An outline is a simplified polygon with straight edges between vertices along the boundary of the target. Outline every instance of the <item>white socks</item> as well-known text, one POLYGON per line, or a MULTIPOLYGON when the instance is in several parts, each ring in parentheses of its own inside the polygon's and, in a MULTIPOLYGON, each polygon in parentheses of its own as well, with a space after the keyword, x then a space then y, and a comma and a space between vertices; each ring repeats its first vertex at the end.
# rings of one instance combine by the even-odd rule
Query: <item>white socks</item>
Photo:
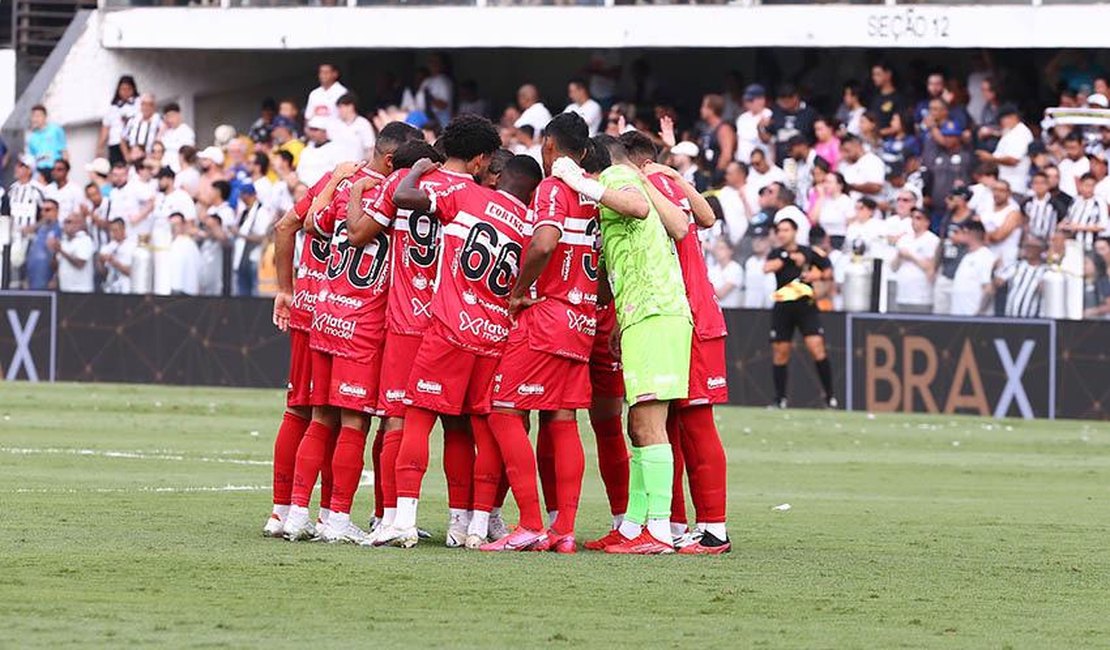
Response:
POLYGON ((331 512, 325 521, 329 528, 336 530, 345 530, 350 523, 350 517, 349 513, 331 512))
POLYGON ((617 515, 613 515, 612 520, 612 529, 615 530, 619 529, 624 519, 624 514, 622 513, 617 515))
POLYGON ((392 526, 396 517, 397 510, 394 506, 393 508, 384 508, 381 522, 379 526, 382 527, 392 526))
POLYGON ((396 513, 393 526, 398 529, 406 530, 415 527, 417 514, 418 499, 414 498, 398 497, 396 513))
POLYGON ((668 545, 672 545, 673 541, 671 535, 671 525, 668 519, 657 519, 649 518, 647 522, 647 528, 649 533, 657 540, 668 545))
POLYGON ((643 527, 639 524, 637 524, 626 519, 624 519, 619 525, 617 529, 621 535, 627 539, 633 539, 637 537, 641 534, 643 527))
POLYGON ((332 513, 331 509, 320 508, 318 512, 318 520, 322 523, 327 523, 332 513))
POLYGON ((548 518, 548 527, 550 528, 554 523, 558 514, 558 510, 551 510, 547 512, 548 518))
POLYGON ((290 505, 274 505, 272 512, 275 516, 276 514, 280 520, 284 521, 287 517, 290 509, 290 505))
POLYGON ((712 523, 706 524, 704 530, 718 539, 723 541, 727 539, 727 531, 725 523, 712 523))
POLYGON ((468 535, 475 535, 485 539, 488 535, 489 521, 492 513, 476 510, 472 514, 468 529, 468 535))
POLYGON ((677 523, 671 522, 669 527, 672 538, 680 537, 684 535, 688 532, 688 528, 686 524, 677 523))

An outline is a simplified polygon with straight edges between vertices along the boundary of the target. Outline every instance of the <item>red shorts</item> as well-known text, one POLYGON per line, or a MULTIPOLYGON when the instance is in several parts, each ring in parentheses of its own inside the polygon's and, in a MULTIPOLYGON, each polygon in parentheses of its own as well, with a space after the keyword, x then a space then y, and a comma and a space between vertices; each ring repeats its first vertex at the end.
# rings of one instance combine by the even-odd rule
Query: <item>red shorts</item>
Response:
POLYGON ((404 402, 406 406, 411 406, 446 415, 484 415, 490 413, 490 389, 499 361, 497 357, 484 356, 459 348, 448 340, 442 331, 445 327, 437 321, 433 323, 427 332, 420 340, 420 345, 412 365, 404 402))
POLYGON ((334 356, 313 350, 313 381, 312 402, 315 406, 325 404, 344 409, 361 412, 373 415, 377 413, 378 384, 380 379, 381 357, 381 349, 379 346, 372 354, 369 362, 334 356))
POLYGON ((725 337, 702 340, 695 334, 692 339, 688 399, 678 401, 679 408, 694 406, 723 404, 728 402, 727 374, 725 355, 725 337))
POLYGON ((493 407, 530 411, 548 411, 589 408, 591 401, 590 366, 588 362, 579 361, 531 349, 526 332, 518 327, 510 337, 497 372, 492 394, 493 407))
POLYGON ((610 343, 610 339, 613 331, 617 326, 611 306, 598 309, 597 328, 589 364, 590 381, 594 398, 623 398, 625 394, 624 380, 620 362, 612 355, 610 343))
POLYGON ((386 337, 382 360, 381 378, 379 385, 377 408, 384 417, 403 417, 405 408, 404 400, 406 396, 406 390, 415 359, 424 337, 416 335, 397 334, 390 332, 386 337))
POLYGON ((309 335, 306 331, 290 328, 289 333, 291 351, 287 390, 287 406, 293 407, 308 406, 312 404, 311 399, 312 376, 311 351, 309 344, 309 335))

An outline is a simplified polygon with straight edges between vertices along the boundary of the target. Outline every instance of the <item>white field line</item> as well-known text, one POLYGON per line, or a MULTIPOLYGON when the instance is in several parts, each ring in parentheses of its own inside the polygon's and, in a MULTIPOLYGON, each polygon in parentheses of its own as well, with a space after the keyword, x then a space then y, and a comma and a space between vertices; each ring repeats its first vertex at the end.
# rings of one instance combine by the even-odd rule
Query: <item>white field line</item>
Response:
POLYGON ((92 457, 185 462, 205 462, 240 465, 265 466, 272 466, 271 461, 202 457, 188 457, 183 455, 166 453, 150 453, 138 451, 123 451, 65 448, 28 448, 0 447, 0 453, 6 453, 16 455, 70 455, 92 457))
POLYGON ((17 494, 57 494, 120 493, 153 493, 164 494, 226 492, 239 492, 268 491, 272 487, 268 485, 229 485, 222 486, 188 486, 184 487, 150 486, 138 486, 122 488, 20 488, 11 491, 17 494))

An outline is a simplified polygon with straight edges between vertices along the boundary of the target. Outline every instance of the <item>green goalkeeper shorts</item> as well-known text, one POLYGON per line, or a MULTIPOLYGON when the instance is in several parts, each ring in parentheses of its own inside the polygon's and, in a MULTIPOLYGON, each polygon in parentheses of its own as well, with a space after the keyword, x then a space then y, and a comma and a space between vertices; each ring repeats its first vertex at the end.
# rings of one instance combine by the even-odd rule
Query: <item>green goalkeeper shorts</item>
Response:
POLYGON ((659 315, 646 318, 624 329, 621 336, 621 356, 627 400, 630 405, 648 401, 668 401, 687 398, 692 335, 692 325, 686 317, 659 315))

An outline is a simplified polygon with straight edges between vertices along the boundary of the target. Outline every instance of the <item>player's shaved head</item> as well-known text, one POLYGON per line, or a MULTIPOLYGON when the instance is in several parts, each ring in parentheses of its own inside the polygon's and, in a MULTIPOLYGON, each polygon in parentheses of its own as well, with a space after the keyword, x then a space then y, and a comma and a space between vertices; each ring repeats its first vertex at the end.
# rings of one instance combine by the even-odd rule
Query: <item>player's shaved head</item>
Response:
POLYGON ((575 112, 561 113, 553 118, 545 128, 542 149, 545 170, 550 172, 551 165, 558 157, 567 156, 580 163, 587 153, 589 145, 589 129, 583 118, 575 112))
POLYGON ((377 137, 375 145, 375 151, 382 155, 394 152, 403 144, 408 141, 415 140, 421 140, 423 136, 420 130, 404 122, 391 122, 383 127, 377 137))
POLYGON ((501 139, 496 127, 485 117, 467 114, 456 117, 446 126, 440 139, 447 157, 465 161, 471 161, 480 156, 488 156, 501 147, 501 139))
POLYGON ((511 194, 526 204, 530 202, 535 189, 543 178, 543 172, 536 160, 529 155, 516 155, 506 162, 498 180, 498 189, 511 194))
POLYGON ((620 135, 618 139, 620 143, 624 148, 630 161, 639 168, 648 162, 654 161, 657 154, 655 146, 649 137, 638 131, 629 131, 620 135))
POLYGON ((591 138, 587 154, 581 163, 582 168, 589 174, 599 174, 612 164, 608 149, 602 140, 606 138, 611 139, 613 137, 603 134, 591 138))
POLYGON ((422 140, 411 140, 404 143, 396 149, 393 155, 393 163, 394 169, 410 168, 419 160, 426 157, 434 162, 442 163, 446 159, 435 148, 422 140))

